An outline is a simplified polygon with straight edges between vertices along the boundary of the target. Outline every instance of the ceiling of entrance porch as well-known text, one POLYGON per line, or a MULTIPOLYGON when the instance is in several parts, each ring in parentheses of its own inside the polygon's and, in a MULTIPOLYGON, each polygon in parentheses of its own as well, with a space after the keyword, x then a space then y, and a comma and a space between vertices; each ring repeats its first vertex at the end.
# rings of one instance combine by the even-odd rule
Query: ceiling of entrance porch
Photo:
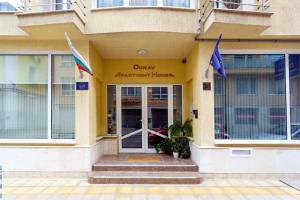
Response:
POLYGON ((174 33, 170 33, 142 32, 132 32, 130 33, 115 33, 96 35, 90 35, 89 39, 95 46, 99 54, 105 59, 139 59, 137 58, 145 59, 143 58, 150 59, 156 58, 169 59, 181 59, 187 57, 195 44, 194 38, 194 34, 174 33), (137 51, 140 49, 144 49, 148 52, 144 55, 139 55, 137 51))

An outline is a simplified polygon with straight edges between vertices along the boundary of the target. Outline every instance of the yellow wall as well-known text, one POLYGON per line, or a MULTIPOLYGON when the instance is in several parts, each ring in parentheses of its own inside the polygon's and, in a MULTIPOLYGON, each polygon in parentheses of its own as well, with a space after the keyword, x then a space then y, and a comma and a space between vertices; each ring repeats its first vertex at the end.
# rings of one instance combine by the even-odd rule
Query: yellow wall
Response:
POLYGON ((185 67, 186 65, 182 64, 180 59, 175 60, 173 59, 166 60, 154 59, 148 59, 144 60, 140 59, 129 60, 121 59, 119 60, 104 60, 103 63, 104 64, 103 69, 103 82, 101 86, 101 106, 100 110, 101 115, 99 123, 101 124, 100 133, 98 131, 98 135, 104 135, 107 133, 106 120, 107 111, 106 108, 106 94, 107 90, 106 88, 107 84, 184 84, 185 67), (125 74, 136 74, 140 76, 140 74, 146 74, 147 76, 141 77, 121 77, 115 76, 120 73, 125 74), (172 74, 171 77, 157 77, 155 74, 152 78, 152 73, 156 73, 166 75, 172 74), (151 68, 146 70, 144 69, 134 69, 134 65, 146 66, 151 68))
POLYGON ((90 143, 92 144, 96 141, 96 137, 100 135, 103 130, 105 126, 103 123, 103 113, 102 115, 104 109, 100 107, 103 105, 103 97, 102 99, 103 94, 102 89, 104 73, 103 72, 103 65, 104 65, 101 57, 97 52, 93 44, 89 43, 89 55, 90 65, 92 68, 95 74, 90 80, 89 88, 90 98, 89 105, 90 113, 89 117, 90 123, 89 136, 90 134, 90 143))

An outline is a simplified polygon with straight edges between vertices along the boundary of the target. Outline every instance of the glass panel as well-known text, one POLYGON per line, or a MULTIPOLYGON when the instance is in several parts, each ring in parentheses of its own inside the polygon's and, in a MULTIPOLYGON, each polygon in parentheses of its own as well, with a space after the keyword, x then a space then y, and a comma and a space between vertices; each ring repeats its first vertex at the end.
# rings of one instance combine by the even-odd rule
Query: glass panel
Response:
POLYGON ((48 89, 47 85, 48 81, 47 66, 47 56, 41 55, 0 55, 0 139, 47 139, 47 128, 48 89))
POLYGON ((174 85, 173 88, 173 120, 174 122, 176 121, 180 121, 181 123, 182 119, 182 86, 180 85, 174 85))
POLYGON ((107 130, 108 134, 116 134, 116 86, 114 85, 108 85, 107 88, 107 130))
MULTIPOLYGON (((168 136, 168 130, 167 132, 168 124, 168 92, 167 94, 168 88, 166 87, 148 87, 147 90, 147 96, 148 114, 147 112, 148 120, 148 129, 153 131, 162 135, 168 136), (158 96, 162 98, 157 98, 158 96), (155 94, 152 93, 155 92, 155 94)), ((163 138, 162 137, 150 132, 148 132, 148 148, 154 148, 155 145, 161 142, 163 138)))
POLYGON ((70 9, 71 5, 69 1, 70 0, 56 0, 55 3, 56 3, 55 5, 55 9, 58 10, 66 10, 70 9))
POLYGON ((52 139, 75 139, 75 63, 70 55, 56 55, 52 57, 53 66, 52 67, 53 72, 52 73, 52 139))
MULTIPOLYGON (((121 92, 121 96, 122 128, 122 136, 132 133, 138 130, 142 129, 142 104, 141 87, 122 87, 121 92), (136 91, 134 92, 129 92, 127 91, 136 91)), ((122 139, 122 148, 142 148, 142 132, 138 132, 138 133, 128 137, 129 138, 122 139)))
POLYGON ((17 8, 8 2, 0 2, 0 13, 2 11, 6 12, 4 11, 14 11, 12 12, 17 11, 17 8))
POLYGON ((300 140, 300 54, 296 55, 289 55, 289 65, 290 85, 290 95, 291 115, 291 136, 292 140, 300 140))
POLYGON ((190 0, 164 0, 164 6, 177 7, 184 7, 189 8, 190 6, 190 0))
POLYGON ((285 60, 284 55, 223 55, 224 63, 227 75, 227 79, 221 79, 215 74, 215 139, 234 139, 257 140, 283 140, 287 139, 287 126, 285 87, 285 60))
POLYGON ((105 7, 119 7, 124 5, 123 0, 97 0, 97 6, 98 8, 105 7))
POLYGON ((129 5, 132 6, 157 6, 157 0, 129 0, 129 5))

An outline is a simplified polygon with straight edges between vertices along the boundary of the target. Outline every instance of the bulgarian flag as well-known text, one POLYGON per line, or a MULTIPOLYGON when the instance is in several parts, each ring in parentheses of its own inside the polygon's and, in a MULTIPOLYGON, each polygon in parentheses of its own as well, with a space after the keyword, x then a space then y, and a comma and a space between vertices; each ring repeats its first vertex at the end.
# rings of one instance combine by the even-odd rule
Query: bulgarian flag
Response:
POLYGON ((84 71, 91 75, 95 74, 94 73, 86 61, 73 46, 71 41, 66 32, 65 35, 65 36, 67 40, 68 45, 72 53, 72 56, 80 72, 81 78, 82 78, 83 74, 82 76, 82 71, 84 71))

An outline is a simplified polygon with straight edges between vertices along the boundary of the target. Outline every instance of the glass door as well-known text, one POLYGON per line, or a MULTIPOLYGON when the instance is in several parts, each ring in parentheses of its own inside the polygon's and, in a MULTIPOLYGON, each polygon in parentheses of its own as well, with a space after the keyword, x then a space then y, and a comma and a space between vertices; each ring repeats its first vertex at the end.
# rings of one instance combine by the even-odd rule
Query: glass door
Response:
POLYGON ((155 152, 155 145, 161 143, 166 138, 168 138, 168 127, 173 123, 174 113, 181 111, 177 108, 177 104, 172 101, 182 96, 176 94, 173 90, 173 85, 121 85, 117 87, 117 132, 119 136, 119 146, 120 152, 155 152), (175 104, 175 107, 172 105, 175 104))
POLYGON ((154 150, 155 145, 161 143, 164 139, 168 137, 168 129, 169 123, 172 113, 170 108, 171 106, 169 102, 170 97, 169 92, 169 86, 155 86, 153 87, 146 87, 147 95, 146 110, 147 126, 146 128, 147 146, 146 148, 149 152, 154 150))
POLYGON ((124 87, 123 86, 119 88, 120 97, 119 100, 120 107, 119 122, 120 122, 118 127, 120 135, 120 152, 142 152, 144 144, 143 140, 143 125, 142 120, 143 110, 143 106, 142 87, 136 87, 132 86, 124 87))

